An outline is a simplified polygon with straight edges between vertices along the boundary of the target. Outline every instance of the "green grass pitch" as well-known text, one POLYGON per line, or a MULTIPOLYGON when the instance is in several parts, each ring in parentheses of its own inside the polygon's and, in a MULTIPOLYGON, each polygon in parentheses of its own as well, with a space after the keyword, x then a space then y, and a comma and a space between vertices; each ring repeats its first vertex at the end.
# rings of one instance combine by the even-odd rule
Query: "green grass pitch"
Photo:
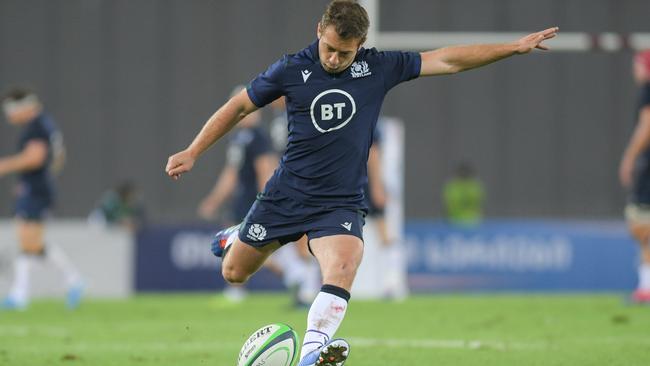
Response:
MULTIPOLYGON (((337 335, 349 339, 352 349, 346 366, 453 365, 507 366, 556 365, 619 365, 623 366, 650 365, 650 307, 625 305, 620 295, 486 295, 456 295, 416 296, 403 303, 352 301, 344 323, 337 335)), ((270 294, 254 295, 238 306, 225 306, 210 295, 175 294, 138 296, 126 301, 88 300, 75 312, 66 311, 59 301, 37 301, 25 312, 0 312, 0 365, 17 366, 47 365, 138 366, 171 366, 198 365, 235 366, 240 346, 251 332, 263 325, 274 322, 284 322, 293 326, 302 338, 306 319, 306 310, 292 310, 287 295, 270 294)))

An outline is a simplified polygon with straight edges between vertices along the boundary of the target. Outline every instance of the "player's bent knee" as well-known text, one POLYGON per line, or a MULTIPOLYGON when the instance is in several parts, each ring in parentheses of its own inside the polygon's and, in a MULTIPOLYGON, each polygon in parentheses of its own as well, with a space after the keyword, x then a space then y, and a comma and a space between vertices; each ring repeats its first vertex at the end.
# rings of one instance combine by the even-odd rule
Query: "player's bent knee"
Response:
POLYGON ((324 277, 344 278, 355 277, 359 264, 358 262, 354 261, 342 261, 337 263, 336 263, 328 268, 324 268, 324 277))
POLYGON ((21 245, 21 249, 22 253, 30 255, 40 255, 44 253, 44 246, 43 244, 33 243, 22 243, 21 245))
POLYGON ((244 284, 249 279, 250 275, 246 273, 242 272, 231 266, 224 266, 222 269, 222 276, 228 283, 233 284, 244 284))

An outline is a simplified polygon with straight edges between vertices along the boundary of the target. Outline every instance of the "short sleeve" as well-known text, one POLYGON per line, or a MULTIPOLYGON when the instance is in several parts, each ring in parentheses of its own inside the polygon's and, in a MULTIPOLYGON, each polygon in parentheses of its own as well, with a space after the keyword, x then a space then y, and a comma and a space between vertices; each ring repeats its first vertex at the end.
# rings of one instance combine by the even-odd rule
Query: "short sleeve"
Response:
POLYGON ((640 108, 650 106, 650 82, 644 84, 641 90, 640 98, 639 103, 640 108))
POLYGON ((30 141, 42 141, 50 145, 50 135, 48 131, 40 125, 35 124, 31 127, 26 135, 24 140, 26 143, 30 141))
POLYGON ((283 91, 282 74, 285 68, 287 61, 286 56, 273 64, 264 72, 260 74, 254 79, 250 83, 247 88, 247 92, 252 102, 259 108, 261 108, 283 95, 283 91))
POLYGON ((385 51, 378 54, 381 61, 382 69, 384 76, 384 83, 386 92, 400 83, 411 80, 419 76, 421 69, 421 57, 419 53, 415 52, 389 51, 385 51))

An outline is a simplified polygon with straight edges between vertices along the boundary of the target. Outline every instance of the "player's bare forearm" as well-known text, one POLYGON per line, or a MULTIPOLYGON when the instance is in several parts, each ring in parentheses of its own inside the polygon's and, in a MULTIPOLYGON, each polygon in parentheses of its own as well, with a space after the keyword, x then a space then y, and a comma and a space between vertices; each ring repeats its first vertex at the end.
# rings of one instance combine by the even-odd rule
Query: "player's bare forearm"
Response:
POLYGON ((224 105, 215 112, 205 124, 188 148, 180 152, 169 157, 165 170, 168 175, 177 180, 182 174, 191 170, 196 159, 214 143, 224 135, 238 122, 248 114, 257 109, 248 96, 246 90, 242 90, 241 92, 232 98, 224 105))
POLYGON ((619 170, 619 179, 624 188, 631 187, 633 180, 633 176, 635 163, 639 155, 650 146, 650 107, 646 107, 641 110, 638 123, 627 147, 626 148, 620 163, 619 170))
POLYGON ((624 154, 630 159, 635 159, 640 155, 639 154, 650 146, 650 107, 646 107, 641 111, 639 121, 624 154))
POLYGON ((199 216, 207 220, 212 219, 214 214, 221 206, 225 200, 231 196, 235 189, 238 181, 236 169, 230 166, 226 166, 220 175, 212 190, 199 205, 198 212, 199 216))
POLYGON ((437 75, 442 74, 451 74, 483 66, 513 55, 517 52, 515 44, 484 44, 482 45, 454 46, 442 48, 437 50, 426 52, 422 54, 422 65, 421 76, 437 75))
POLYGON ((47 155, 47 148, 43 142, 39 141, 30 141, 23 151, 18 154, 10 156, 0 159, 0 176, 20 172, 25 172, 35 170, 43 166, 47 155))
POLYGON ((21 155, 15 155, 0 160, 0 176, 18 172, 27 171, 35 169, 36 167, 28 161, 21 155))
POLYGON ((436 50, 421 53, 422 61, 421 71, 420 76, 428 76, 446 74, 451 74, 487 65, 516 54, 523 54, 531 52, 535 48, 543 50, 549 49, 541 43, 556 36, 559 28, 553 27, 542 31, 530 34, 512 43, 496 44, 482 44, 444 47, 436 50))
POLYGON ((232 167, 227 166, 222 172, 217 182, 210 193, 208 197, 219 207, 226 199, 232 195, 235 190, 238 180, 236 169, 232 167))
MULTIPOLYGON (((243 118, 256 109, 246 94, 245 98, 249 100, 247 104, 243 99, 243 95, 239 94, 231 99, 224 105, 215 112, 205 124, 199 133, 187 149, 196 158, 204 152, 215 142, 225 135, 229 131, 243 118)), ((242 92, 247 93, 244 89, 242 92)))

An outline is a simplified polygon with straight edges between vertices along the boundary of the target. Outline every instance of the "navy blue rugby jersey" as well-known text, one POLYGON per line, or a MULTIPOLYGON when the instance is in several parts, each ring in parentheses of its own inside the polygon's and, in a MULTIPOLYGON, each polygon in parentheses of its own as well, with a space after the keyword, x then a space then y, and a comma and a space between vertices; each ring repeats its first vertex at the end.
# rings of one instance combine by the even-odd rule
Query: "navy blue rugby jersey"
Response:
POLYGON ((237 169, 238 177, 238 183, 237 188, 234 194, 231 206, 233 219, 237 221, 243 220, 248 211, 255 200, 259 191, 255 166, 255 160, 260 156, 274 152, 272 146, 271 142, 265 131, 259 127, 254 127, 250 128, 240 128, 235 130, 231 136, 227 152, 227 163, 237 169))
POLYGON ((421 58, 419 53, 394 51, 380 52, 375 49, 360 49, 354 61, 348 69, 336 74, 330 74, 322 68, 318 53, 318 40, 294 55, 286 55, 253 80, 247 88, 248 94, 253 103, 260 108, 283 95, 287 98, 288 136, 287 148, 275 173, 265 188, 265 196, 287 196, 304 203, 332 207, 364 208, 363 187, 367 180, 367 159, 375 128, 384 97, 390 89, 402 82, 418 77, 421 69, 421 58))
POLYGON ((24 194, 39 196, 48 196, 54 194, 53 180, 49 170, 50 163, 53 155, 53 149, 62 143, 61 136, 53 120, 44 114, 40 114, 24 128, 20 136, 17 151, 23 151, 30 141, 41 141, 47 144, 48 152, 46 161, 43 166, 37 169, 25 172, 19 173, 19 181, 24 194))

